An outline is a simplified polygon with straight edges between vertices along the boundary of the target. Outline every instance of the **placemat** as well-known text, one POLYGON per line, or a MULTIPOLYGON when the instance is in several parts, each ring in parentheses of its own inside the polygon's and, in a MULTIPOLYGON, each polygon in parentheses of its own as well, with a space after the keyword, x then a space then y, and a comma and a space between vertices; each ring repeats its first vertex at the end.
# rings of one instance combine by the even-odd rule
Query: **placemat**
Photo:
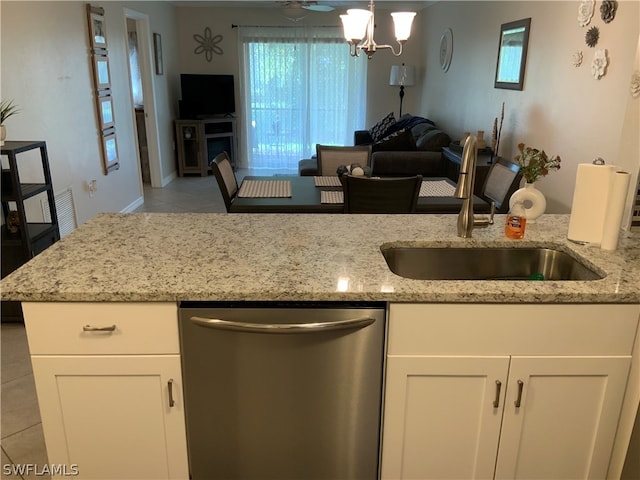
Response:
POLYGON ((423 181, 421 187, 419 197, 427 197, 431 196, 438 197, 452 197, 455 192, 455 187, 451 185, 451 184, 444 180, 439 180, 435 181, 423 181))
POLYGON ((244 180, 238 192, 238 197, 251 198, 280 198, 291 197, 291 182, 288 180, 244 180))
POLYGON ((344 197, 342 191, 321 191, 321 204, 340 204, 344 203, 344 197))
POLYGON ((314 176, 314 182, 316 187, 341 187, 342 185, 339 176, 314 176))

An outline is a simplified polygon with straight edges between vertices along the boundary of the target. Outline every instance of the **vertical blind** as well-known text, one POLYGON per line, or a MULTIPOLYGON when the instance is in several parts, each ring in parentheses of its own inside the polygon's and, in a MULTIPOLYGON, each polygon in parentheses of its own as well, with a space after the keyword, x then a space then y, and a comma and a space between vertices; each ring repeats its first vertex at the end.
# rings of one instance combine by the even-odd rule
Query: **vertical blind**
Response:
POLYGON ((247 168, 296 170, 298 161, 315 154, 315 144, 340 145, 352 145, 353 132, 364 125, 366 109, 366 61, 350 56, 339 27, 300 27, 239 27, 240 82, 245 148, 246 155, 241 166, 247 168))

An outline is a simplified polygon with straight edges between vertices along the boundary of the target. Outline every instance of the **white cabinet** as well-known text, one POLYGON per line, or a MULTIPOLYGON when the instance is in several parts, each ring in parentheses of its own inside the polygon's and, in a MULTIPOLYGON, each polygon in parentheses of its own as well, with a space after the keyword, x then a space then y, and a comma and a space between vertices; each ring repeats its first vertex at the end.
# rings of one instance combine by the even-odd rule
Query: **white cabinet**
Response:
POLYGON ((80 478, 109 479, 188 479, 188 469, 177 324, 176 304, 67 304, 25 303, 23 307, 44 434, 50 464, 76 465, 80 478))
POLYGON ((511 361, 495 478, 500 479, 560 479, 605 478, 606 474, 631 361, 629 356, 612 357, 513 357, 511 361))
POLYGON ((506 383, 509 361, 509 357, 456 357, 400 356, 395 355, 388 358, 384 423, 382 479, 485 479, 493 477, 502 413, 501 408, 492 407, 497 393, 500 407, 504 402, 504 390, 496 385, 496 380, 506 383))
POLYGON ((627 381, 639 311, 638 306, 586 305, 392 305, 390 311, 382 456, 382 479, 512 479, 605 478, 627 381))

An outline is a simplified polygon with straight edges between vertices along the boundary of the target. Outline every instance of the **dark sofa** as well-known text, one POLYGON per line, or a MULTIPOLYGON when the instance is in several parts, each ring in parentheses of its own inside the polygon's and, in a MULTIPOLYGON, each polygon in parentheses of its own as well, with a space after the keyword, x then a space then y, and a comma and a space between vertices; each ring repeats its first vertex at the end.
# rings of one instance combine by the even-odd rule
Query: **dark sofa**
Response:
MULTIPOLYGON (((372 157, 371 161, 372 175, 377 176, 410 176, 419 174, 426 177, 445 176, 446 171, 442 156, 442 148, 449 145, 451 140, 449 136, 428 119, 411 115, 405 115, 396 121, 393 114, 389 114, 369 130, 359 130, 354 132, 354 145, 372 145, 372 157)), ((299 161, 299 175, 317 175, 317 161, 313 158, 299 161)))

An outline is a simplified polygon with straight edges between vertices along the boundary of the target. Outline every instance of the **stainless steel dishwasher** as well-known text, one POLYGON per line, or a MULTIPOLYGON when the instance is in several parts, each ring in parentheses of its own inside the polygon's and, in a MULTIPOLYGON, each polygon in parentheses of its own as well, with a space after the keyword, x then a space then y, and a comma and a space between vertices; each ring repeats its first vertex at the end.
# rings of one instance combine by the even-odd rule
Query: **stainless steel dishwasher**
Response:
POLYGON ((272 480, 370 480, 378 478, 385 319, 385 306, 379 303, 224 303, 182 302, 180 310, 180 334, 190 473, 193 480, 272 480))

